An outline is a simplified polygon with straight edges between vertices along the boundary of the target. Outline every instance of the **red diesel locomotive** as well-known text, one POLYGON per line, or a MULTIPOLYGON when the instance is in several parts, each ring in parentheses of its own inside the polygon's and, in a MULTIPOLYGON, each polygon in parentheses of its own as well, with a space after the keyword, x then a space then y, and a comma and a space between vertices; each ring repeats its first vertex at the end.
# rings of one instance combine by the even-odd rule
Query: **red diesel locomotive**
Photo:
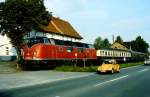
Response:
POLYGON ((65 41, 56 39, 51 39, 53 38, 48 39, 47 37, 35 37, 27 39, 27 45, 23 50, 23 62, 22 62, 25 67, 24 68, 28 67, 32 65, 33 66, 38 66, 42 67, 43 65, 43 63, 50 63, 47 65, 57 65, 54 63, 60 63, 65 62, 69 60, 76 61, 91 60, 95 60, 96 58, 96 50, 89 44, 82 43, 78 42, 65 41), (30 64, 31 63, 33 64, 30 64))

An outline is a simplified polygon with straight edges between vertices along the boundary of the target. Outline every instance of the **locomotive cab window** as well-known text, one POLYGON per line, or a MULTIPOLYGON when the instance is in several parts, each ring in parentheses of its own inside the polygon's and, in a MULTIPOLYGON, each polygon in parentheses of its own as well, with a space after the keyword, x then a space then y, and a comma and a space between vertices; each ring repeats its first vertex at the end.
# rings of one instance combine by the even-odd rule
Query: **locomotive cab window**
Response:
POLYGON ((34 45, 34 44, 41 43, 50 43, 48 39, 49 38, 43 37, 32 37, 34 38, 29 38, 27 41, 27 45, 30 47, 34 45))
POLYGON ((64 42, 66 46, 73 46, 73 43, 70 41, 66 41, 64 42))
POLYGON ((75 43, 77 47, 84 47, 83 44, 84 43, 77 42, 75 43))

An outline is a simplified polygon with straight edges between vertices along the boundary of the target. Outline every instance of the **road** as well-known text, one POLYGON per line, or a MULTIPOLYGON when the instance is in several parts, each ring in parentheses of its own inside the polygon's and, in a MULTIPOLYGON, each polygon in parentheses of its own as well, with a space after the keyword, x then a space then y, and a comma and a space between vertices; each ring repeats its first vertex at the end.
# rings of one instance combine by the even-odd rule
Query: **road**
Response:
POLYGON ((43 84, 39 85, 24 87, 16 88, 8 90, 0 90, 0 97, 150 97, 150 67, 146 66, 137 66, 139 67, 135 67, 121 70, 121 73, 113 74, 95 74, 88 76, 79 78, 69 79, 53 82, 43 84))

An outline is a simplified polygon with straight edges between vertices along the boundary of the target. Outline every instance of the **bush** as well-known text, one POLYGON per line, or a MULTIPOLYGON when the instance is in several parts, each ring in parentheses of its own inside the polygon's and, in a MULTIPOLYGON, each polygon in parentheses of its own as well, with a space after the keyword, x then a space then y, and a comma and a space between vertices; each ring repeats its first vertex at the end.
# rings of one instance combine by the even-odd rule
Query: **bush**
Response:
MULTIPOLYGON (((98 67, 99 66, 91 66, 81 67, 79 66, 75 67, 72 65, 63 65, 65 66, 60 66, 55 68, 56 71, 71 72, 96 72, 96 71, 98 67)), ((120 67, 123 68, 134 66, 141 65, 144 63, 142 62, 138 62, 136 63, 128 63, 120 64, 120 67)))
POLYGON ((56 67, 55 70, 59 71, 70 72, 96 72, 97 68, 97 66, 92 66, 84 67, 80 67, 76 66, 78 67, 68 66, 58 66, 60 67, 56 67))

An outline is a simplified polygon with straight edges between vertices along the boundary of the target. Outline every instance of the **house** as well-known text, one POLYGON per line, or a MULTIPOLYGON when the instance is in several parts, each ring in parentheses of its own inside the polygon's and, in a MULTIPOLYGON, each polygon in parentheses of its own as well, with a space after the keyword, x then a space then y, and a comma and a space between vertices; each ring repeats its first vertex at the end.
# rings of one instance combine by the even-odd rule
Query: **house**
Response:
POLYGON ((27 33, 26 37, 41 36, 45 36, 49 38, 59 39, 61 40, 65 40, 77 42, 81 41, 82 38, 79 34, 72 26, 69 22, 66 21, 59 18, 53 17, 52 16, 52 20, 49 22, 48 26, 42 28, 41 31, 38 32, 33 30, 32 32, 28 33, 27 33))
POLYGON ((117 42, 114 42, 111 46, 111 48, 124 50, 129 50, 129 49, 125 44, 117 42))
MULTIPOLYGON (((26 34, 25 37, 26 38, 37 36, 45 36, 49 38, 52 38, 62 40, 77 42, 79 42, 83 39, 82 38, 79 34, 72 26, 69 22, 61 19, 60 18, 52 17, 52 19, 49 23, 48 26, 44 27, 42 27, 41 31, 38 31, 38 32, 34 30, 29 33, 26 34)), ((9 60, 9 61, 17 59, 16 58, 16 54, 17 56, 15 49, 10 43, 10 41, 8 37, 6 36, 2 36, 0 35, 0 61, 4 61, 9 60)))
POLYGON ((15 60, 17 55, 16 52, 15 48, 10 44, 10 40, 6 35, 4 36, 0 35, 0 61, 5 61, 9 60, 10 61, 14 61, 15 60))

